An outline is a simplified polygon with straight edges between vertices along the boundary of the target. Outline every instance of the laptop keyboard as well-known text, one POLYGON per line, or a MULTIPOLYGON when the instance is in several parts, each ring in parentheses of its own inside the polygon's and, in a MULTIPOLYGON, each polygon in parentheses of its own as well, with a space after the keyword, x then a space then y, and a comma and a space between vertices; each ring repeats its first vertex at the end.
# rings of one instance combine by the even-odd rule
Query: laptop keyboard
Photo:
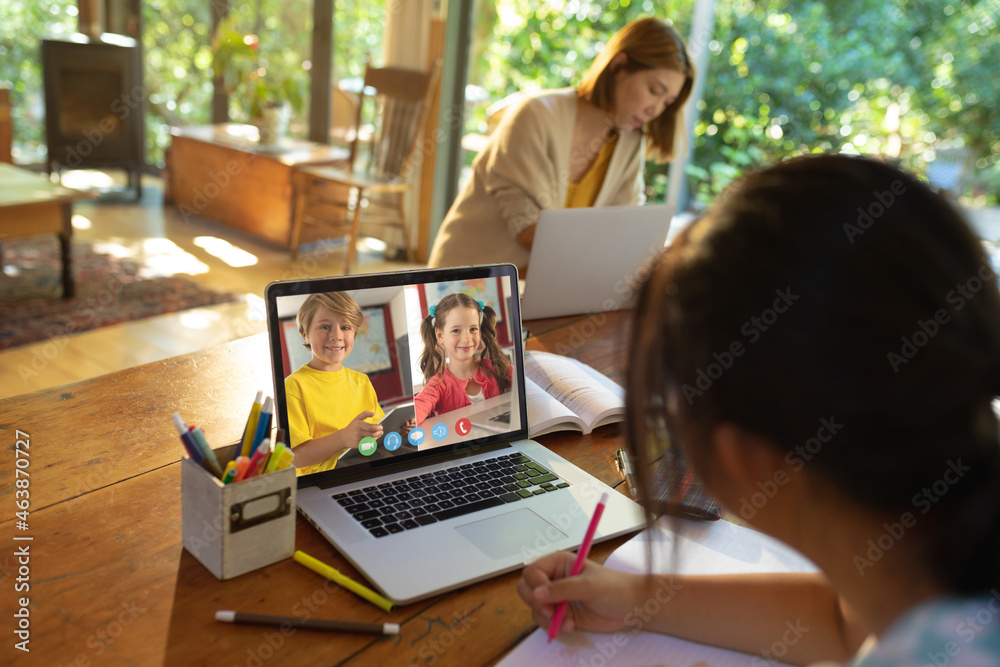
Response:
POLYGON ((497 506, 568 487, 569 484, 529 457, 515 453, 355 490, 332 495, 336 501, 376 538, 409 530, 497 506))

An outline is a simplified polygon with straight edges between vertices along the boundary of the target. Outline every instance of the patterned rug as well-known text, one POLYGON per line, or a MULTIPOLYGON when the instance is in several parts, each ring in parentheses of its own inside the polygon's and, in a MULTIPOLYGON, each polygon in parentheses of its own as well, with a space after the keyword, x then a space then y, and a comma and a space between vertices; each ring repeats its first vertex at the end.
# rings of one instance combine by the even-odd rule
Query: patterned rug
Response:
POLYGON ((177 276, 146 278, 141 273, 141 266, 134 261, 96 252, 89 244, 74 243, 72 266, 76 284, 76 296, 69 299, 62 299, 61 265, 58 242, 54 236, 6 242, 2 244, 2 271, 0 275, 0 349, 8 348, 124 322, 187 309, 240 300, 242 295, 208 289, 185 277, 177 276))

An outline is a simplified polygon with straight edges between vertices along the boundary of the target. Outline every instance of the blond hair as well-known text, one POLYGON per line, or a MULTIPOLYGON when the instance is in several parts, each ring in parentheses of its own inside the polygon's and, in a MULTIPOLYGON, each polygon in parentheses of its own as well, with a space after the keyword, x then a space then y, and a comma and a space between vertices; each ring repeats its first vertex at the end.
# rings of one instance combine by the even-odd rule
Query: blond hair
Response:
POLYGON ((307 339, 307 333, 319 308, 325 307, 335 314, 344 318, 356 332, 361 328, 364 318, 360 307, 355 300, 344 292, 331 292, 327 293, 315 293, 308 296, 299 309, 296 318, 298 329, 305 342, 303 344, 306 349, 312 349, 307 339))

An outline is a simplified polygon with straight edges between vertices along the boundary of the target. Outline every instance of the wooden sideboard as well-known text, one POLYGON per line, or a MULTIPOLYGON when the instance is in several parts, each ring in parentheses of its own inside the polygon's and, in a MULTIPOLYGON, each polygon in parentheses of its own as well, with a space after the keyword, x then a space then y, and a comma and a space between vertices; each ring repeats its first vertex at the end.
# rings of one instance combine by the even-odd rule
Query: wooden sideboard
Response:
POLYGON ((184 219, 203 218, 232 227, 283 247, 289 247, 291 219, 292 171, 297 165, 340 164, 349 157, 346 149, 298 140, 284 139, 271 146, 259 145, 255 127, 247 125, 224 124, 174 128, 167 158, 164 202, 175 205, 184 219))

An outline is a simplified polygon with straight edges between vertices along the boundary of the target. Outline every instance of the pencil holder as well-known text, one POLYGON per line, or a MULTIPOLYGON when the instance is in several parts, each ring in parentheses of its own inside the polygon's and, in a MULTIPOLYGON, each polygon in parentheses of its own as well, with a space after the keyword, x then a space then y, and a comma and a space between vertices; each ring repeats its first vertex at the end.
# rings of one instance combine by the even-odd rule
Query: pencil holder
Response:
MULTIPOLYGON (((182 527, 184 547, 220 580, 229 579, 292 556, 295 549, 295 517, 297 482, 294 466, 225 485, 220 480, 189 458, 183 458, 182 463, 182 527)), ((232 459, 238 444, 216 450, 217 456, 224 461, 232 459)))

